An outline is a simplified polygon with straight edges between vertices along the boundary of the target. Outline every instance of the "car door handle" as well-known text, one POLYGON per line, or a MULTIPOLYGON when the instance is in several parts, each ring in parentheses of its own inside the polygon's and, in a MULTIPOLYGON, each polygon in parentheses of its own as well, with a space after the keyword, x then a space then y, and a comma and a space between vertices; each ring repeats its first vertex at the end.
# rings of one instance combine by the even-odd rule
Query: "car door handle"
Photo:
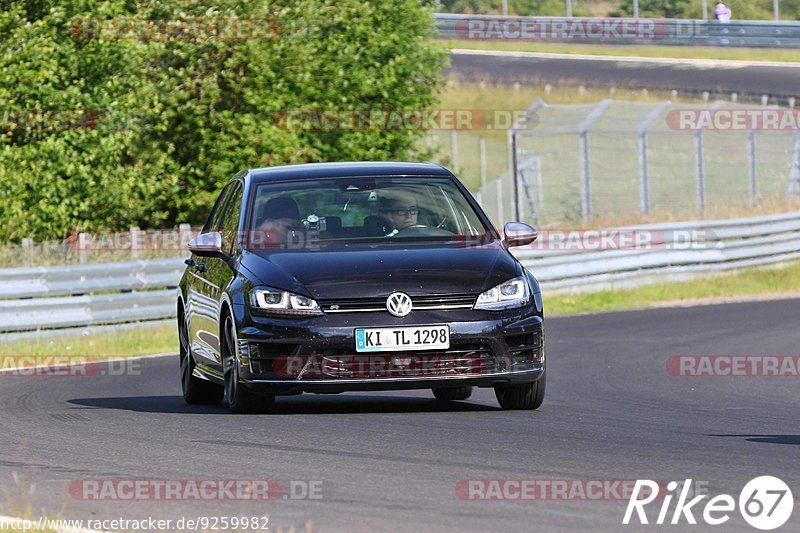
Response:
POLYGON ((195 267, 197 271, 203 273, 207 271, 207 268, 205 264, 204 263, 200 263, 195 267))

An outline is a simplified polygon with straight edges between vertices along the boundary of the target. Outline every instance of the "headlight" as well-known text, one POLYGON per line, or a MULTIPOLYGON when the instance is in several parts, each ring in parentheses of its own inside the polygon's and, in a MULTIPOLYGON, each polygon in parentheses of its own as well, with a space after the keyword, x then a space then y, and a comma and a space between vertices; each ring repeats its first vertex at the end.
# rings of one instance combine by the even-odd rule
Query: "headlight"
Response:
POLYGON ((487 310, 500 310, 514 308, 524 306, 530 302, 530 292, 527 280, 523 277, 517 277, 500 284, 480 294, 477 299, 474 309, 487 310))
POLYGON ((318 316, 323 314, 319 306, 315 300, 301 295, 279 289, 271 288, 260 288, 250 292, 250 303, 252 307, 261 311, 271 314, 291 316, 318 316))

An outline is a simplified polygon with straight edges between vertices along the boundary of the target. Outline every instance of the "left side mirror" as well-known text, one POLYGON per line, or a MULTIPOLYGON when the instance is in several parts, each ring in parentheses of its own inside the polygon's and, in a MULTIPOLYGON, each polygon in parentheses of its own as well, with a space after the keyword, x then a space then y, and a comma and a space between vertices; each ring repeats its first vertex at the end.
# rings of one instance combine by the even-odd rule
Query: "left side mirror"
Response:
POLYGON ((506 248, 518 246, 524 246, 535 241, 539 233, 531 226, 527 224, 519 222, 509 222, 504 225, 504 243, 506 248))
POLYGON ((227 255, 223 250, 222 235, 218 232, 211 232, 201 234, 195 237, 189 242, 188 247, 189 251, 198 256, 205 257, 218 257, 223 259, 227 259, 227 255))

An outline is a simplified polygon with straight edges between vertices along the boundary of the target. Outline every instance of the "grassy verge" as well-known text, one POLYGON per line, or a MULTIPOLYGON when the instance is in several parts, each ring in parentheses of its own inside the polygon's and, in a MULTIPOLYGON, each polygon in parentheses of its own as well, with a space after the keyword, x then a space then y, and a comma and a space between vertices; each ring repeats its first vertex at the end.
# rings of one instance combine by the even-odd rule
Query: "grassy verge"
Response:
POLYGON ((676 282, 656 284, 627 290, 605 291, 584 294, 547 296, 546 290, 544 296, 545 309, 548 314, 568 315, 570 314, 665 306, 669 304, 684 305, 695 303, 701 299, 721 300, 760 295, 800 293, 800 262, 792 262, 780 267, 747 269, 736 273, 717 275, 686 282, 676 282))
POLYGON ((694 47, 674 46, 601 45, 514 41, 446 40, 447 48, 462 49, 472 49, 498 51, 513 51, 614 56, 695 59, 719 59, 753 61, 797 62, 799 56, 795 50, 774 48, 755 49, 751 48, 694 47))
MULTIPOLYGON (((26 366, 37 365, 37 361, 31 361, 30 356, 58 358, 59 363, 69 360, 86 361, 160 353, 177 352, 178 346, 177 331, 174 325, 152 327, 144 327, 137 329, 104 332, 85 335, 70 335, 6 342, 0 343, 0 367, 10 368, 16 366, 14 362, 20 362, 26 366)), ((38 364, 54 364, 44 360, 38 364)))

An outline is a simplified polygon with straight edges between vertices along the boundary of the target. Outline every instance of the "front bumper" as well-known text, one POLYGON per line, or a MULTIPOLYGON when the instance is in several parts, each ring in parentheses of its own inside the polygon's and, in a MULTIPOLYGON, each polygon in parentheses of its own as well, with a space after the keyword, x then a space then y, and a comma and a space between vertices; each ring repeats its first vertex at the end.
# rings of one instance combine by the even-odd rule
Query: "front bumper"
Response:
POLYGON ((385 313, 327 315, 308 319, 279 319, 248 315, 238 329, 239 371, 242 385, 254 391, 270 394, 333 393, 350 391, 400 390, 468 386, 488 387, 536 381, 544 374, 545 365, 543 318, 532 306, 500 313, 480 312, 469 310, 416 312, 413 321, 397 319, 385 313), (450 329, 450 349, 402 352, 356 353, 354 331, 360 327, 402 327, 447 324, 450 329))

